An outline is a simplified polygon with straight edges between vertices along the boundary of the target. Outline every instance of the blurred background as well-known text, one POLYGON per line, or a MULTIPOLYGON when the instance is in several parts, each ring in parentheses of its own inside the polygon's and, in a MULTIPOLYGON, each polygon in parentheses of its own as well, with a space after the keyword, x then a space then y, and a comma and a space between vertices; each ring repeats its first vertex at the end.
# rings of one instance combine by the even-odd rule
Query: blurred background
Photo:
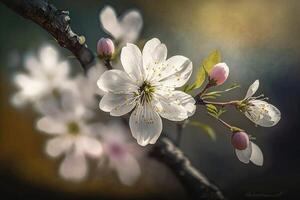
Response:
MULTIPOLYGON (((230 77, 224 87, 236 82, 242 87, 230 93, 225 99, 243 98, 249 86, 254 80, 259 79, 261 84, 259 91, 270 98, 270 102, 278 107, 283 117, 277 126, 270 128, 256 127, 241 114, 233 110, 224 114, 224 119, 244 129, 256 137, 256 142, 264 153, 264 164, 262 168, 251 164, 245 165, 236 158, 228 136, 222 126, 208 116, 203 109, 199 108, 194 118, 211 125, 217 131, 217 140, 213 141, 198 129, 188 127, 184 132, 181 143, 182 149, 196 167, 202 171, 213 183, 217 185, 228 199, 251 199, 264 195, 276 199, 285 199, 297 196, 300 188, 300 134, 299 120, 300 108, 300 56, 300 2, 296 0, 281 1, 277 0, 271 1, 202 1, 195 0, 177 1, 173 0, 155 1, 148 0, 140 1, 130 1, 63 0, 51 1, 57 8, 70 11, 71 24, 75 32, 84 35, 90 48, 96 51, 96 44, 99 38, 107 36, 99 26, 99 11, 106 5, 112 5, 119 15, 130 9, 135 8, 141 12, 144 22, 140 39, 147 39, 157 37, 168 46, 168 56, 179 54, 190 58, 196 68, 204 57, 217 48, 222 52, 222 60, 227 63, 230 69, 230 77)), ((172 173, 164 166, 154 160, 149 160, 142 165, 142 177, 134 186, 130 187, 121 185, 116 178, 91 179, 78 184, 63 180, 57 174, 58 160, 48 158, 43 152, 44 137, 35 130, 34 126, 37 116, 29 106, 18 110, 11 105, 10 98, 17 91, 11 80, 15 72, 24 70, 23 63, 24 56, 29 52, 36 52, 45 43, 53 44, 60 50, 62 59, 69 59, 74 71, 82 71, 78 62, 72 57, 71 53, 59 47, 51 36, 37 25, 20 17, 0 3, 0 18, 1 26, 0 37, 0 68, 1 72, 0 97, 0 181, 1 199, 25 198, 62 199, 161 199, 185 198, 184 191, 172 173)), ((167 132, 174 132, 174 124, 165 121, 167 132)))

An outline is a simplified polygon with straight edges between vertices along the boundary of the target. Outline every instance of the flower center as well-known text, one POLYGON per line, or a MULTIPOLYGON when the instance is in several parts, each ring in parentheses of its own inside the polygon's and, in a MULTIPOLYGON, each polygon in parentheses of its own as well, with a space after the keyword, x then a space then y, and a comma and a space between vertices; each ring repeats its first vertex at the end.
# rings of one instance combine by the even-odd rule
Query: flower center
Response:
POLYGON ((138 91, 140 96, 141 103, 150 102, 152 100, 153 94, 155 90, 155 86, 154 88, 149 82, 145 81, 144 81, 142 85, 140 87, 138 91))
POLYGON ((80 130, 80 128, 78 124, 79 123, 77 123, 73 121, 71 123, 70 121, 67 125, 68 132, 72 135, 78 135, 80 130))

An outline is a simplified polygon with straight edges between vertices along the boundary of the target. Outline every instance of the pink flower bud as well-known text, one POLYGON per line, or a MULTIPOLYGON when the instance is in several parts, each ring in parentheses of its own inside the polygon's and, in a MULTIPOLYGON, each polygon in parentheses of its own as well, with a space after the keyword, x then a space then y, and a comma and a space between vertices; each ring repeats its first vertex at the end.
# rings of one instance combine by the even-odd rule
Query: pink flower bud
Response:
POLYGON ((219 85, 223 84, 226 80, 228 77, 229 73, 229 69, 227 65, 225 64, 227 63, 219 63, 214 66, 209 74, 210 80, 214 82, 214 84, 219 85))
POLYGON ((105 58, 111 58, 111 57, 113 54, 115 50, 114 44, 112 40, 108 38, 102 38, 98 41, 97 46, 97 52, 100 57, 105 58))
POLYGON ((231 143, 234 147, 235 148, 239 150, 243 150, 247 148, 249 144, 249 139, 248 135, 244 132, 236 132, 235 134, 234 132, 231 138, 231 143))

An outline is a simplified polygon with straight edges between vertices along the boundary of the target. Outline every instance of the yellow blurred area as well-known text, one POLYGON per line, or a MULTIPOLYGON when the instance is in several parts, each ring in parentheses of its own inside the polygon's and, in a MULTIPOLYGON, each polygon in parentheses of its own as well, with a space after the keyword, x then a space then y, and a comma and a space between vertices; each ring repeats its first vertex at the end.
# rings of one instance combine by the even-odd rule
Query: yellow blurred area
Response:
MULTIPOLYGON (((200 37, 208 37, 214 40, 231 43, 240 41, 248 45, 255 45, 265 43, 272 41, 286 42, 292 38, 297 39, 297 33, 291 30, 296 29, 299 25, 298 9, 300 6, 300 1, 282 1, 278 0, 270 1, 262 1, 258 0, 248 1, 227 0, 209 1, 210 0, 202 1, 193 0, 181 1, 174 1, 168 0, 160 3, 152 3, 152 1, 137 1, 137 4, 145 9, 145 12, 156 20, 159 19, 163 26, 169 26, 170 28, 181 29, 177 30, 188 33, 192 32, 200 37)), ((300 46, 299 40, 293 40, 291 43, 298 47, 300 46)))

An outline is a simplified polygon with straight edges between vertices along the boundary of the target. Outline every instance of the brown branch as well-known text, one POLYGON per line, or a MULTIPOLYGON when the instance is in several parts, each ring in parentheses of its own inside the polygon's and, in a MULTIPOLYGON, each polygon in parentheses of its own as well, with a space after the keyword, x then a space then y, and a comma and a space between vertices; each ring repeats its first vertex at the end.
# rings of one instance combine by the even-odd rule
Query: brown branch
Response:
POLYGON ((17 13, 25 18, 30 20, 38 24, 53 36, 57 41, 59 45, 69 50, 74 54, 81 64, 85 70, 94 64, 95 60, 93 53, 87 46, 84 40, 85 40, 83 36, 80 36, 73 32, 70 26, 70 21, 69 12, 65 11, 59 10, 47 1, 43 0, 0 0, 3 3, 8 7, 17 13))
POLYGON ((183 186, 187 192, 190 198, 194 200, 199 199, 219 200, 224 199, 224 197, 221 192, 216 186, 209 182, 207 178, 198 170, 192 166, 188 158, 183 154, 181 150, 174 145, 168 138, 164 137, 165 138, 160 138, 151 151, 150 156, 155 158, 167 165, 176 176, 183 186))
MULTIPOLYGON (((82 40, 82 38, 73 32, 70 26, 70 20, 69 13, 66 11, 59 10, 45 0, 0 0, 3 3, 8 7, 20 15, 38 24, 53 36, 61 46, 71 51, 79 61, 84 69, 86 70, 95 63, 95 59, 93 53, 82 40)), ((198 171, 192 166, 187 157, 185 157, 180 149, 175 147, 175 146, 171 141, 166 138, 161 138, 153 148, 151 152, 151 156, 159 160, 168 166, 178 178, 192 199, 224 199, 219 189, 212 184, 198 171)))

